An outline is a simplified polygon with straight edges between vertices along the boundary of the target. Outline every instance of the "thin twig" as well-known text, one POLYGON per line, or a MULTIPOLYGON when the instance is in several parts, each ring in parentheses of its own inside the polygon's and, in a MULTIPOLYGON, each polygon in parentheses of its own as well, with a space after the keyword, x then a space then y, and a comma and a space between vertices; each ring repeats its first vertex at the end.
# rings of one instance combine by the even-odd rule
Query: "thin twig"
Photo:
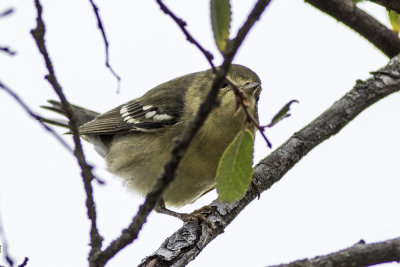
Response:
POLYGON ((357 5, 350 0, 328 0, 324 1, 316 0, 304 0, 315 7, 337 19, 358 33, 370 42, 377 48, 390 58, 395 56, 400 53, 400 40, 396 33, 395 33, 366 12, 357 7, 357 5))
POLYGON ((0 80, 0 88, 1 88, 6 91, 9 95, 13 97, 18 104, 32 117, 40 123, 43 127, 44 128, 53 135, 56 139, 58 141, 71 153, 73 153, 73 151, 71 147, 64 141, 64 139, 51 128, 43 122, 41 117, 33 112, 19 96, 12 90, 3 83, 0 80))
POLYGON ((19 267, 23 267, 27 266, 27 264, 29 260, 29 258, 27 257, 25 257, 23 262, 19 265, 17 266, 19 267))
POLYGON ((7 16, 13 13, 14 11, 14 9, 12 8, 10 8, 0 13, 0 18, 6 17, 7 16))
MULTIPOLYGON (((0 238, 2 246, 2 248, 0 245, 0 254, 3 254, 6 261, 9 266, 12 267, 14 266, 14 260, 10 254, 8 247, 8 241, 6 237, 2 219, 0 215, 0 238)), ((29 260, 27 257, 25 257, 23 262, 22 263, 18 265, 18 267, 22 267, 26 266, 26 265, 29 260)))
POLYGON ((4 255, 4 257, 9 266, 13 267, 14 265, 14 260, 10 254, 10 253, 8 249, 8 241, 5 235, 5 230, 4 232, 3 224, 1 216, 0 217, 0 239, 2 242, 3 247, 1 249, 3 250, 1 251, 4 255))
POLYGON ((272 0, 259 0, 255 5, 244 24, 243 25, 239 30, 236 36, 233 40, 229 41, 227 47, 224 57, 225 60, 230 60, 231 62, 233 58, 238 50, 237 48, 240 46, 244 39, 247 35, 249 31, 253 26, 260 18, 265 9, 271 1, 272 0))
MULTIPOLYGON (((10 49, 9 47, 5 46, 0 46, 0 51, 4 52, 9 55, 12 56, 16 55, 16 52, 10 49)), ((7 16, 12 14, 14 11, 13 7, 8 9, 0 13, 0 19, 7 16)))
POLYGON ((199 42, 195 40, 193 36, 186 30, 186 22, 176 16, 162 1, 163 0, 156 0, 160 7, 163 12, 171 17, 181 29, 188 41, 195 45, 203 54, 206 58, 214 72, 215 73, 216 72, 216 68, 213 62, 213 60, 214 56, 208 51, 201 46, 199 42))
POLYGON ((391 60, 387 66, 374 73, 374 77, 364 82, 359 80, 354 88, 313 121, 301 130, 297 132, 283 144, 254 167, 254 176, 256 177, 257 191, 251 187, 244 197, 236 203, 225 204, 215 200, 209 206, 216 211, 206 218, 216 226, 211 229, 204 221, 199 224, 193 223, 187 223, 167 239, 155 253, 143 260, 141 266, 145 266, 149 263, 162 262, 164 267, 173 264, 184 266, 193 259, 232 222, 247 205, 257 197, 258 193, 267 190, 278 181, 299 161, 316 146, 336 134, 365 109, 385 97, 400 90, 400 54, 391 60))
POLYGON ((96 221, 96 211, 91 182, 93 180, 94 176, 91 170, 92 168, 86 161, 80 140, 76 117, 71 107, 64 94, 61 86, 57 80, 53 66, 46 47, 44 38, 45 32, 45 25, 42 19, 42 7, 39 0, 35 0, 35 3, 37 11, 37 27, 31 31, 31 33, 44 59, 49 74, 45 76, 45 77, 52 86, 54 90, 60 99, 62 106, 69 121, 70 130, 73 136, 73 139, 75 146, 74 154, 82 171, 81 173, 87 197, 86 204, 88 216, 91 222, 90 238, 91 240, 91 248, 89 260, 101 250, 102 242, 103 239, 98 232, 96 221))
POLYGON ((105 50, 106 60, 105 64, 112 74, 117 80, 118 84, 117 89, 117 93, 119 93, 120 89, 120 85, 121 79, 119 75, 115 72, 111 65, 109 61, 109 44, 100 15, 99 14, 99 9, 93 0, 89 0, 91 4, 95 14, 97 20, 97 24, 100 31, 102 35, 105 45, 105 50))
POLYGON ((9 55, 12 56, 16 55, 16 51, 11 50, 9 47, 4 46, 0 46, 0 51, 4 52, 9 55))
POLYGON ((386 263, 395 261, 400 262, 400 238, 395 238, 387 241, 367 244, 362 240, 353 246, 328 255, 320 256, 310 259, 305 259, 292 262, 287 264, 275 265, 269 267, 322 267, 328 266, 347 267, 345 266, 359 267, 368 266, 382 263, 386 263))

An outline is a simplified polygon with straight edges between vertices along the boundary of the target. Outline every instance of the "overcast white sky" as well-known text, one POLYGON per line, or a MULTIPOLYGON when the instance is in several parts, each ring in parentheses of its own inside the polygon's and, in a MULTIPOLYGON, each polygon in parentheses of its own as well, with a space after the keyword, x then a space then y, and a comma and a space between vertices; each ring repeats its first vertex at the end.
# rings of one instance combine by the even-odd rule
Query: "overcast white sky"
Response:
MULTIPOLYGON (((352 245, 362 239, 368 242, 380 241, 399 236, 400 176, 399 172, 400 128, 398 121, 400 94, 394 94, 376 104, 361 114, 342 131, 313 150, 280 181, 253 203, 226 229, 225 233, 212 242, 189 266, 261 266, 329 253, 352 245)), ((104 66, 104 45, 89 1, 58 1, 42 0, 47 31, 46 40, 57 76, 70 102, 102 112, 141 95, 158 84, 180 75, 209 68, 207 61, 195 47, 187 42, 175 23, 161 12, 154 1, 97 1, 110 44, 111 63, 122 79, 120 94, 116 94, 117 82, 104 66)), ((266 133, 275 148, 308 123, 354 86, 355 80, 369 78, 369 73, 385 65, 388 59, 356 33, 302 1, 280 0, 272 3, 246 39, 234 61, 247 66, 257 72, 263 83, 263 90, 259 104, 260 121, 266 124, 280 107, 292 98, 301 102, 293 107, 291 116, 266 133)), ((0 168, 0 210, 11 253, 19 264, 25 256, 30 257, 29 266, 87 266, 89 225, 84 204, 85 200, 79 169, 74 158, 35 121, 30 118, 6 93, 0 91, 0 168)), ((0 11, 10 7, 16 8, 14 14, 0 20, 0 45, 8 45, 19 53, 12 58, 0 52, 0 80, 17 92, 34 111, 45 113, 38 107, 56 96, 43 77, 47 72, 29 31, 35 26, 36 11, 32 0, 1 1, 0 11)), ((126 227, 143 199, 125 189, 118 179, 104 170, 105 164, 88 143, 84 146, 89 162, 96 166, 94 172, 106 182, 105 187, 94 184, 98 215, 98 224, 106 245, 126 227)), ((152 213, 137 241, 109 262, 109 266, 134 266, 158 248, 162 241, 183 224, 174 218, 152 213)), ((222 63, 212 39, 208 1, 196 0, 178 0, 164 2, 188 23, 188 30, 208 49, 216 55, 215 64, 222 63)), ((233 34, 247 16, 253 1, 233 1, 233 34)), ((384 8, 369 3, 361 5, 384 23, 388 24, 384 8)), ((259 136, 256 142, 255 163, 271 153, 259 136)), ((212 201, 217 196, 214 192, 180 211, 190 211, 212 201)), ((63 136, 71 144, 70 136, 63 136)), ((6 264, 1 257, 0 265, 6 264)))

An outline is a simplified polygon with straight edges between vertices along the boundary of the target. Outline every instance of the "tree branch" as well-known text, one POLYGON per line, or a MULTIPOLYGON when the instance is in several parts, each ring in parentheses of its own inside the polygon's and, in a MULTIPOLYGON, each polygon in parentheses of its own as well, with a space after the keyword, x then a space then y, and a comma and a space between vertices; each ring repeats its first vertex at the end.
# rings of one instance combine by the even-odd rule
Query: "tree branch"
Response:
POLYGON ((14 260, 12 256, 10 254, 8 247, 8 241, 6 237, 5 232, 3 228, 3 224, 1 216, 0 217, 0 240, 2 241, 1 244, 3 245, 2 250, 3 256, 8 265, 12 267, 14 266, 14 260))
POLYGON ((45 32, 45 25, 42 19, 42 7, 39 0, 35 0, 35 3, 37 11, 37 24, 35 29, 31 30, 31 33, 37 45, 39 50, 43 57, 49 74, 45 76, 45 77, 51 85, 58 96, 61 102, 63 108, 69 121, 70 130, 72 134, 75 147, 74 154, 82 171, 81 174, 82 176, 87 197, 86 203, 88 216, 91 222, 91 229, 90 233, 91 243, 91 249, 89 258, 91 258, 100 251, 102 243, 102 238, 98 231, 96 223, 96 212, 91 181, 95 178, 91 170, 92 168, 86 161, 80 140, 76 117, 72 109, 63 92, 63 90, 56 77, 54 69, 46 47, 44 38, 45 32))
POLYGON ((7 16, 12 14, 14 11, 14 9, 13 8, 10 8, 6 9, 7 10, 1 12, 0 15, 0 19, 7 16))
POLYGON ((370 1, 385 7, 389 10, 392 10, 398 12, 396 13, 400 13, 400 0, 368 0, 370 1))
POLYGON ((19 267, 23 267, 27 266, 27 264, 29 260, 29 258, 25 257, 23 262, 19 265, 17 266, 19 267))
POLYGON ((117 89, 117 93, 119 93, 120 89, 120 83, 121 79, 120 77, 114 70, 109 62, 109 44, 103 25, 101 18, 98 11, 99 11, 99 9, 93 0, 89 0, 95 14, 97 20, 97 24, 100 31, 102 35, 104 43, 105 43, 105 50, 106 60, 105 64, 112 74, 117 80, 118 84, 117 89))
MULTIPOLYGON (((294 135, 278 148, 254 167, 254 171, 259 191, 264 191, 268 189, 276 182, 310 151, 319 144, 337 133, 361 112, 374 103, 380 100, 388 95, 400 90, 400 55, 395 57, 383 68, 373 73, 373 77, 365 81, 357 81, 353 89, 346 94, 312 122, 294 135)), ((215 229, 210 229, 205 222, 195 223, 187 223, 165 241, 157 251, 143 260, 141 266, 150 266, 149 264, 161 263, 165 266, 175 265, 179 266, 184 265, 195 258, 211 241, 224 231, 230 223, 249 203, 257 197, 257 192, 251 187, 244 197, 236 203, 224 204, 215 199, 210 205, 215 212, 208 216, 208 220, 213 223, 215 229)))
POLYGON ((73 151, 71 147, 64 141, 64 139, 45 123, 43 122, 41 117, 33 112, 19 96, 12 90, 7 86, 0 81, 0 88, 1 88, 7 92, 11 97, 13 97, 16 102, 32 117, 36 120, 49 132, 70 152, 73 153, 73 151))
POLYGON ((254 25, 260 18, 265 9, 271 1, 272 0, 259 0, 255 5, 248 17, 247 19, 239 30, 235 38, 231 40, 228 42, 226 51, 224 55, 224 59, 232 61, 235 55, 238 50, 237 47, 239 47, 250 30, 254 25))
MULTIPOLYGON (((1 251, 0 255, 2 253, 5 260, 10 267, 13 267, 14 265, 14 260, 10 254, 8 247, 8 241, 6 237, 5 233, 1 216, 0 217, 0 238, 2 246, 2 248, 0 245, 1 251)), ((26 265, 29 260, 27 257, 25 257, 23 262, 22 263, 18 265, 18 267, 22 267, 26 266, 26 265)))
POLYGON ((356 6, 356 4, 349 0, 328 0, 324 1, 316 0, 305 0, 305 1, 324 12, 337 19, 358 33, 370 42, 387 56, 391 58, 400 53, 400 39, 396 34, 367 13, 356 6))
POLYGON ((288 264, 269 266, 270 267, 322 267, 326 266, 347 267, 347 266, 358 267, 368 266, 376 264, 396 261, 400 262, 400 237, 395 239, 389 240, 382 242, 367 244, 363 240, 351 247, 328 255, 316 257, 312 259, 305 259, 292 262, 288 264))
POLYGON ((15 54, 17 53, 9 48, 10 47, 4 46, 0 46, 0 51, 1 51, 11 56, 17 55, 15 54))
MULTIPOLYGON (((0 46, 0 51, 1 51, 11 56, 13 56, 17 53, 9 48, 10 47, 4 46, 0 46)), ((4 11, 0 12, 0 19, 1 19, 12 14, 14 11, 14 9, 13 8, 9 8, 4 11)))
POLYGON ((156 0, 156 1, 159 5, 161 10, 166 14, 172 18, 180 28, 186 37, 188 41, 196 46, 203 54, 204 55, 214 71, 215 72, 216 70, 213 61, 214 56, 208 51, 201 46, 199 42, 195 40, 193 36, 186 30, 186 22, 179 18, 170 10, 168 8, 162 1, 163 0, 156 0))

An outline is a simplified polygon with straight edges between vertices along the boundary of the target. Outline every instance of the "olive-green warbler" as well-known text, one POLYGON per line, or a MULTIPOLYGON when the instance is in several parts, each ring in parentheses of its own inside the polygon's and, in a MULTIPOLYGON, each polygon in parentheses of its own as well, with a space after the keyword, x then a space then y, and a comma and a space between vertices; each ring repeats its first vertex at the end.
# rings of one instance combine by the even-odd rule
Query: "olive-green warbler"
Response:
MULTIPOLYGON (((170 158, 170 153, 174 146, 174 139, 181 136, 185 128, 194 117, 210 89, 214 76, 212 69, 182 76, 162 84, 150 90, 142 96, 119 106, 103 114, 98 113, 76 106, 72 106, 77 118, 80 135, 86 140, 93 144, 96 150, 107 162, 108 171, 122 178, 131 189, 143 195, 147 194, 151 189, 157 178, 162 174, 164 165, 170 158)), ((177 170, 175 178, 163 194, 162 199, 167 206, 182 206, 193 202, 201 196, 214 188, 216 171, 222 154, 238 133, 246 127, 254 133, 257 128, 251 123, 245 123, 247 118, 242 108, 237 111, 237 98, 230 84, 225 82, 219 90, 218 97, 219 105, 214 108, 196 135, 183 157, 177 170)), ((250 114, 258 120, 257 103, 261 90, 260 79, 252 70, 240 65, 232 65, 227 75, 230 80, 243 90, 247 98, 250 114)), ((60 103, 55 101, 49 101, 53 107, 43 107, 64 114, 60 103)), ((67 122, 62 123, 58 121, 44 120, 59 126, 69 127, 67 122)))

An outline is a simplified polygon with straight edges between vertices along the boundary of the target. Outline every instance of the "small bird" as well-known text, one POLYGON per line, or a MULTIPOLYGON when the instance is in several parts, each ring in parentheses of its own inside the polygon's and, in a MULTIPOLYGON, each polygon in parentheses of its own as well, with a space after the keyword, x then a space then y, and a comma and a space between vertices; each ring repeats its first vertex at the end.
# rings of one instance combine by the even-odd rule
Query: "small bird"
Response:
MULTIPOLYGON (((214 72, 210 69, 205 71, 188 74, 174 79, 157 86, 138 98, 130 101, 102 114, 72 105, 72 108, 76 115, 81 137, 94 145, 95 149, 106 161, 108 171, 122 178, 128 187, 142 195, 146 195, 151 189, 157 178, 161 176, 165 164, 170 159, 175 139, 181 136, 185 128, 195 116, 200 105, 203 101, 211 88, 214 76, 214 72)), ((247 128, 254 134, 256 127, 253 123, 249 123, 243 108, 238 108, 236 95, 229 82, 225 82, 219 90, 218 97, 218 103, 195 136, 183 157, 176 172, 176 177, 164 192, 157 206, 156 211, 183 218, 174 212, 166 209, 164 205, 178 207, 191 203, 215 187, 215 176, 219 161, 224 151, 240 131, 247 128)), ((227 78, 234 83, 243 91, 247 99, 249 113, 258 121, 257 104, 261 90, 261 83, 259 77, 250 69, 241 65, 231 65, 227 78)), ((55 101, 48 101, 52 106, 42 107, 65 115, 60 103, 55 101)), ((45 122, 68 128, 68 122, 62 122, 43 118, 45 122)))

